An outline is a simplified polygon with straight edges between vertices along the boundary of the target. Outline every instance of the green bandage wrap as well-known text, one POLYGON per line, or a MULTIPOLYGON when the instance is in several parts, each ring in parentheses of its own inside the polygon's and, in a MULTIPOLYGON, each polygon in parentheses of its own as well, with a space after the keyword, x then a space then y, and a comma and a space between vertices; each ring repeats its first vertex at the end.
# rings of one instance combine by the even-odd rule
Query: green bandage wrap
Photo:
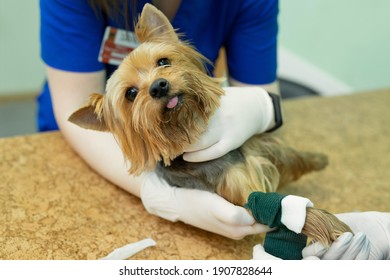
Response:
POLYGON ((280 258, 290 260, 295 260, 302 259, 302 251, 306 245, 307 237, 302 234, 298 234, 290 230, 281 223, 281 214, 282 216, 281 201, 286 196, 276 193, 270 193, 254 192, 249 195, 248 201, 245 207, 251 211, 253 216, 257 222, 273 227, 277 227, 278 229, 272 232, 267 233, 264 242, 264 248, 266 252, 280 258))

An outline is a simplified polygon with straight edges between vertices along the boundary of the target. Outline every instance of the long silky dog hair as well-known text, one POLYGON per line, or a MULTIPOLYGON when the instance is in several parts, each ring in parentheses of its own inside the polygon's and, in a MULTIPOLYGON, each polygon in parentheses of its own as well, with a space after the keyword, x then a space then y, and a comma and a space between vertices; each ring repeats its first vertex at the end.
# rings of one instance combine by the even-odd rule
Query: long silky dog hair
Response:
MULTIPOLYGON (((243 206, 253 191, 274 192, 280 187, 300 178, 305 173, 323 169, 329 162, 324 154, 297 151, 287 146, 274 136, 267 134, 253 136, 240 147, 220 158, 206 162, 192 163, 184 161, 182 157, 183 152, 191 143, 195 143, 206 129, 210 118, 220 105, 220 98, 224 93, 219 80, 208 76, 205 66, 206 59, 187 43, 181 40, 166 17, 156 7, 146 4, 135 28, 136 37, 141 44, 127 56, 107 82, 106 94, 92 94, 87 105, 70 115, 70 121, 84 128, 112 132, 122 149, 124 156, 132 163, 128 173, 138 175, 145 171, 154 170, 171 185, 186 188, 195 188, 215 192, 234 204, 243 206)), ((327 211, 314 208, 307 208, 307 216, 303 231, 309 238, 327 245, 343 233, 351 229, 327 211)))

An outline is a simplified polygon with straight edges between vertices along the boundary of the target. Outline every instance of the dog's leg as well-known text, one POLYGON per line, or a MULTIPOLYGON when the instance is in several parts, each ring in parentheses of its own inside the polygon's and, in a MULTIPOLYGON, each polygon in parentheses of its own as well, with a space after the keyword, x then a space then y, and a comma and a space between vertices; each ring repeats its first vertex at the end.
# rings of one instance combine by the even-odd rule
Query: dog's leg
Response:
POLYGON ((275 166, 266 158, 258 156, 246 156, 244 162, 238 162, 228 169, 217 185, 216 192, 229 201, 235 204, 243 206, 247 201, 248 198, 251 193, 256 191, 269 192, 275 192, 279 182, 279 173, 275 166))
POLYGON ((328 160, 326 156, 322 154, 297 151, 289 147, 277 138, 267 135, 259 135, 251 138, 240 148, 245 157, 256 156, 264 157, 274 164, 279 172, 280 176, 279 185, 280 187, 298 179, 303 175, 309 172, 324 169, 328 163, 328 160))
MULTIPOLYGON (((245 156, 245 162, 239 162, 235 164, 226 171, 223 177, 217 185, 216 192, 229 201, 235 204, 243 206, 245 205, 250 194, 254 192, 272 192, 276 191, 279 181, 279 174, 277 168, 266 158, 258 156, 245 156)), ((307 208, 305 224, 303 228, 302 233, 308 236, 309 240, 318 241, 327 246, 329 245, 345 232, 352 232, 349 227, 332 214, 324 210, 316 208, 307 208)), ((304 167, 306 170, 312 167, 304 167)), ((289 168, 285 166, 283 168, 289 168)))
POLYGON ((335 216, 325 210, 316 208, 307 208, 306 216, 306 220, 303 228, 302 233, 308 236, 309 240, 317 241, 321 243, 327 247, 341 235, 346 232, 352 232, 349 226, 340 220, 335 216))
MULTIPOLYGON (((259 177, 255 185, 256 179, 252 180, 252 188, 245 187, 243 191, 245 193, 244 198, 248 198, 250 193, 254 191, 268 192, 276 190, 277 185, 282 186, 298 179, 304 174, 309 172, 323 169, 327 165, 328 161, 326 156, 322 154, 297 151, 287 146, 276 138, 266 135, 253 137, 244 144, 241 150, 245 158, 246 166, 247 170, 253 170, 253 174, 247 176, 253 179, 256 171, 259 177), (273 184, 265 183, 270 181, 276 176, 272 175, 277 171, 268 168, 268 175, 264 170, 264 163, 268 160, 269 166, 274 166, 280 174, 279 181, 273 179, 273 184)), ((327 246, 329 245, 345 232, 352 232, 349 227, 332 214, 324 210, 315 208, 307 208, 307 214, 305 224, 302 231, 311 240, 318 241, 327 246)))

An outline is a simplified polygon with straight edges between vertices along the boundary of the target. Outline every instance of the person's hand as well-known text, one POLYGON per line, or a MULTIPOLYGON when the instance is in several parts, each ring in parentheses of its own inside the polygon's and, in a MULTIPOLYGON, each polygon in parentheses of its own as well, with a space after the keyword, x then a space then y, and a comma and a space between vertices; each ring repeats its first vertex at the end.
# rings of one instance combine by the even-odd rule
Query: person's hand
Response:
POLYGON ((274 256, 266 252, 264 248, 261 244, 258 244, 253 247, 253 260, 281 260, 283 259, 274 256))
POLYGON ((366 236, 366 234, 362 232, 359 232, 355 234, 348 232, 346 232, 339 237, 335 242, 333 242, 329 248, 324 247, 323 245, 317 242, 308 246, 303 249, 302 253, 303 259, 310 257, 317 258, 323 260, 367 260, 370 255, 370 242, 366 236))
MULTIPOLYGON (((377 260, 386 259, 390 259, 390 213, 374 212, 357 212, 355 213, 349 213, 337 214, 336 216, 350 227, 354 233, 347 232, 343 234, 327 248, 317 242, 306 246, 302 251, 303 260, 311 260, 315 259, 320 260, 361 260, 372 259, 377 260)), ((253 259, 265 260, 279 259, 266 252, 262 246, 259 244, 253 247, 253 259)))
MULTIPOLYGON (((264 248, 261 244, 258 244, 253 247, 253 260, 281 260, 283 259, 274 256, 266 252, 264 248)), ((315 256, 307 256, 302 260, 319 260, 319 258, 315 256)))
POLYGON ((252 216, 243 207, 235 206, 216 194, 205 191, 194 189, 185 189, 170 186, 167 182, 159 177, 154 173, 148 173, 143 175, 143 182, 141 188, 140 196, 144 206, 148 212, 171 221, 180 221, 205 230, 233 239, 240 239, 248 235, 257 234, 270 231, 270 227, 256 223, 252 216))
POLYGON ((358 212, 354 213, 345 213, 336 215, 339 219, 346 223, 353 231, 356 235, 348 234, 344 234, 335 242, 332 245, 328 250, 319 244, 314 244, 307 247, 303 250, 303 256, 314 255, 322 259, 373 259, 377 260, 384 259, 390 259, 390 213, 376 212, 358 212))
POLYGON ((209 122, 207 131, 203 134, 199 140, 184 151, 183 159, 189 162, 202 162, 218 158, 235 149, 240 146, 253 135, 261 133, 271 128, 274 123, 274 112, 272 100, 266 91, 259 87, 225 87, 225 95, 221 97, 221 105, 211 118, 209 122))
MULTIPOLYGON (((350 226, 354 234, 348 232, 343 234, 327 248, 317 242, 309 245, 303 249, 302 254, 304 260, 312 259, 331 260, 337 260, 342 259, 346 260, 373 259, 377 260, 384 259, 390 259, 390 213, 374 212, 358 212, 356 213, 345 213, 336 215, 338 218, 350 226)), ((262 246, 259 244, 253 247, 253 259, 280 259, 265 252, 262 246)))
MULTIPOLYGON (((368 259, 370 252, 370 244, 364 233, 360 232, 355 235, 349 232, 343 234, 334 242, 333 242, 329 248, 325 248, 324 246, 317 242, 308 246, 304 248, 302 252, 303 260, 363 260, 368 259)), ((253 259, 256 260, 282 260, 266 252, 263 246, 258 244, 253 247, 253 259)))

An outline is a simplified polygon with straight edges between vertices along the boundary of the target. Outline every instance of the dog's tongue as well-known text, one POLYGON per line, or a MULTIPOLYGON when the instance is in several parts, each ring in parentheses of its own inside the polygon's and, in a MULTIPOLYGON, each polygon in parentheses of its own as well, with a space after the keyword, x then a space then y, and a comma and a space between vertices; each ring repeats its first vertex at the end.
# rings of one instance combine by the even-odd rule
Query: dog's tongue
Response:
POLYGON ((178 103, 178 97, 177 96, 173 97, 167 104, 166 107, 169 109, 171 109, 175 107, 178 103))

